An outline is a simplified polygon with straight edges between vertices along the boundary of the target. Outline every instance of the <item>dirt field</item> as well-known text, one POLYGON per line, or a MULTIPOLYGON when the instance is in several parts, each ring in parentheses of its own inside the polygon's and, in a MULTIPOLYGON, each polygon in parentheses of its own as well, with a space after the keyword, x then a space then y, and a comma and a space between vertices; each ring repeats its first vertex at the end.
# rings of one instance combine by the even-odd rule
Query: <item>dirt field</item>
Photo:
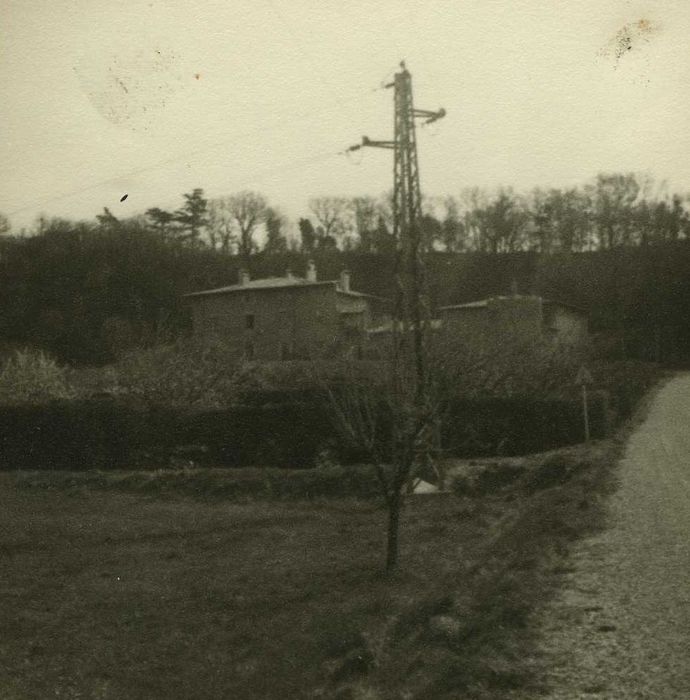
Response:
POLYGON ((46 698, 154 699, 389 698, 500 698, 520 688, 532 694, 540 691, 536 639, 526 620, 556 583, 570 544, 595 518, 598 480, 609 448, 602 446, 600 455, 585 452, 600 467, 565 478, 565 471, 542 469, 536 479, 492 492, 489 479, 480 498, 450 494, 413 497, 404 515, 402 571, 393 581, 382 576, 385 513, 375 502, 350 500, 238 502, 128 493, 81 485, 77 474, 73 480, 6 473, 0 476, 0 683, 3 700, 42 700, 46 698))

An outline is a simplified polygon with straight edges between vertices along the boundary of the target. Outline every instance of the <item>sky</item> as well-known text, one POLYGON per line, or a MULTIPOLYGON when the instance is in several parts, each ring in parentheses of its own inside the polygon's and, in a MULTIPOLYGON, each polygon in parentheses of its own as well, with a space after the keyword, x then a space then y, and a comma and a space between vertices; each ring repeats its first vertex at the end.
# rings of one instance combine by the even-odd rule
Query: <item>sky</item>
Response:
POLYGON ((685 0, 549 0, 348 0, 121 0, 2 0, 0 7, 0 160, 5 168, 0 183, 0 209, 18 230, 40 215, 90 219, 107 207, 117 216, 135 215, 151 207, 177 208, 184 193, 200 186, 210 198, 248 189, 260 191, 292 218, 307 215, 310 196, 380 194, 392 188, 392 152, 369 148, 347 156, 343 151, 366 135, 374 139, 392 139, 393 91, 382 88, 404 58, 412 76, 416 108, 446 110, 447 117, 417 133, 422 189, 428 195, 459 194, 464 188, 510 186, 518 190, 583 184, 601 171, 635 171, 667 182, 671 191, 690 192, 690 50, 690 4, 685 0))

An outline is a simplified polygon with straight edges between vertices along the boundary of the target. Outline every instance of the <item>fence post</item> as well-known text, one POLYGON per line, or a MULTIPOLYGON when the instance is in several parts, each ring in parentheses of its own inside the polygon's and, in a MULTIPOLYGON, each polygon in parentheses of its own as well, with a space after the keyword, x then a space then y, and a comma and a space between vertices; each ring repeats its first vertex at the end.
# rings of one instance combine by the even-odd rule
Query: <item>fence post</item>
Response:
POLYGON ((580 385, 582 389, 583 411, 584 427, 585 441, 590 442, 590 434, 588 406, 587 386, 593 383, 593 379, 588 369, 584 365, 580 367, 575 380, 575 385, 580 385))

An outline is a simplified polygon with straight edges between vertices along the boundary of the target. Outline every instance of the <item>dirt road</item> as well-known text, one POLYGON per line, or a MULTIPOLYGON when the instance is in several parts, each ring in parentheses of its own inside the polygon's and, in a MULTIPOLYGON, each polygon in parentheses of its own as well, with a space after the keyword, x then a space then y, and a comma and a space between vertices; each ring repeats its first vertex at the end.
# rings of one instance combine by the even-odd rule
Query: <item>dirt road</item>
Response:
POLYGON ((563 591, 542 614, 543 648, 550 670, 547 678, 552 698, 660 698, 665 699, 690 698, 690 375, 686 374, 671 380, 654 398, 647 417, 630 437, 619 472, 620 487, 611 500, 610 527, 605 532, 578 545, 563 591))

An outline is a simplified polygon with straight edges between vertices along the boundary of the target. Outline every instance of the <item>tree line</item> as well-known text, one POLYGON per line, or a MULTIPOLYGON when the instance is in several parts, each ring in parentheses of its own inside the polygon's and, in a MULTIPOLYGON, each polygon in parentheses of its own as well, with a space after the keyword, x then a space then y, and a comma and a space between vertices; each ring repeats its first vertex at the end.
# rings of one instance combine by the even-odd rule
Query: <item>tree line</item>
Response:
MULTIPOLYGON (((612 249, 621 246, 642 246, 686 238, 690 229, 690 217, 687 207, 688 197, 669 193, 649 178, 631 173, 600 173, 593 181, 581 187, 536 189, 524 195, 504 187, 492 192, 476 188, 467 189, 458 196, 427 197, 423 204, 422 230, 425 249, 450 252, 575 252, 612 249)), ((272 253, 280 253, 290 249, 308 253, 326 249, 387 253, 393 248, 392 195, 348 197, 316 197, 309 200, 309 213, 297 221, 297 236, 290 235, 290 221, 260 193, 247 191, 206 201, 200 189, 186 196, 183 208, 176 213, 148 210, 147 216, 154 227, 177 222, 177 232, 216 249, 246 257, 262 249, 272 253)))
MULTIPOLYGON (((426 197, 423 204, 422 231, 425 248, 429 251, 502 253, 534 250, 543 253, 606 250, 622 246, 642 246, 687 238, 690 231, 690 215, 687 208, 688 196, 668 193, 664 185, 656 186, 651 178, 630 173, 600 173, 593 181, 580 187, 535 189, 523 195, 505 187, 492 192, 478 188, 467 189, 458 196, 426 197)), ((260 193, 249 190, 207 201, 200 188, 185 195, 183 207, 174 212, 153 208, 146 212, 146 223, 162 235, 195 245, 203 245, 248 259, 254 252, 282 253, 292 249, 307 253, 331 249, 389 253, 394 249, 392 195, 351 197, 327 196, 310 198, 308 205, 309 212, 294 224, 260 193)))
MULTIPOLYGON (((664 185, 657 186, 651 178, 630 173, 600 173, 591 183, 569 188, 536 188, 525 194, 503 187, 491 192, 480 188, 469 188, 457 196, 425 197, 423 204, 422 230, 426 251, 501 253, 527 251, 547 253, 607 250, 622 246, 643 246, 687 238, 690 231, 689 196, 669 193, 664 185)), ((200 187, 183 195, 182 205, 174 210, 155 207, 128 221, 156 233, 163 240, 191 247, 213 249, 248 260, 256 252, 278 254, 293 250, 306 253, 329 250, 387 253, 394 249, 391 195, 350 197, 326 196, 310 198, 306 215, 293 222, 260 192, 243 191, 209 200, 200 187)), ((106 208, 96 219, 101 226, 116 226, 120 221, 106 208)), ((45 217, 39 218, 28 234, 40 233, 47 224, 45 217)), ((0 215, 0 234, 10 234, 9 221, 0 215)))

